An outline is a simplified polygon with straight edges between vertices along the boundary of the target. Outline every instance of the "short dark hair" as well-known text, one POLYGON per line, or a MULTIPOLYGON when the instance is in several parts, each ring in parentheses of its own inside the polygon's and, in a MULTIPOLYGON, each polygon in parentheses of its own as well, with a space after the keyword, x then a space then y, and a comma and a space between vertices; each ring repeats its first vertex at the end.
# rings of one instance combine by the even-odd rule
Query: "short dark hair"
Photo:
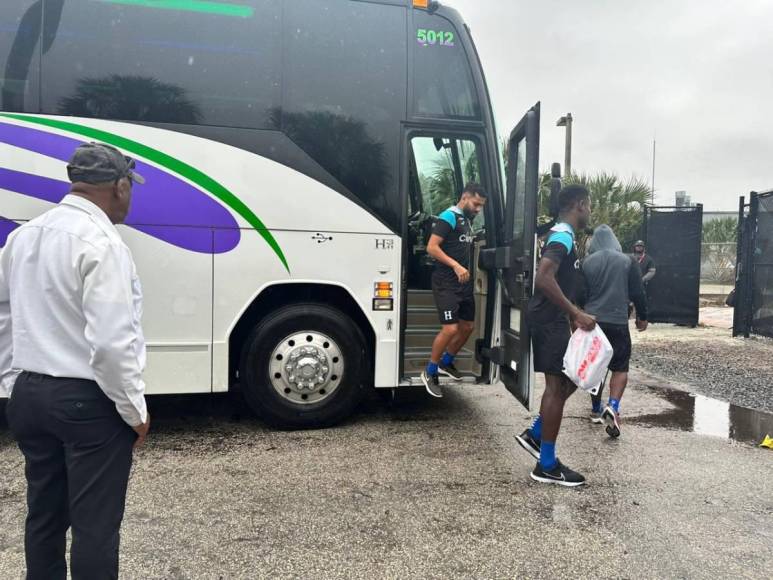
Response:
POLYGON ((558 194, 558 203, 560 212, 565 212, 570 210, 580 201, 590 198, 590 194, 587 188, 578 184, 572 184, 563 187, 558 194))
POLYGON ((487 195, 483 188, 479 183, 475 182, 468 182, 463 189, 462 194, 467 193, 480 196, 486 199, 487 195))

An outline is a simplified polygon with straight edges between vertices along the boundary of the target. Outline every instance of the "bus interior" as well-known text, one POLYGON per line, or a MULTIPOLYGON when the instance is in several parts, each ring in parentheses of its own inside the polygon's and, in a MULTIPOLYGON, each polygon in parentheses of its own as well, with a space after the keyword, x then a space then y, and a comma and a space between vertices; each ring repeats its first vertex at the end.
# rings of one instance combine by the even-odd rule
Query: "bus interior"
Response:
MULTIPOLYGON (((480 168, 480 148, 475 137, 435 136, 428 134, 415 134, 410 139, 408 166, 408 221, 406 251, 406 272, 404 320, 403 361, 402 375, 409 383, 416 383, 420 373, 430 357, 432 343, 441 326, 432 291, 431 280, 434 261, 427 253, 427 243, 438 214, 456 204, 466 183, 481 181, 480 168)), ((481 368, 475 357, 475 341, 484 336, 486 305, 488 289, 487 273, 476 268, 479 253, 485 242, 485 210, 475 220, 473 226, 476 233, 471 274, 473 278, 476 306, 476 323, 475 330, 456 358, 455 365, 466 375, 464 382, 475 382, 480 378, 481 368)))

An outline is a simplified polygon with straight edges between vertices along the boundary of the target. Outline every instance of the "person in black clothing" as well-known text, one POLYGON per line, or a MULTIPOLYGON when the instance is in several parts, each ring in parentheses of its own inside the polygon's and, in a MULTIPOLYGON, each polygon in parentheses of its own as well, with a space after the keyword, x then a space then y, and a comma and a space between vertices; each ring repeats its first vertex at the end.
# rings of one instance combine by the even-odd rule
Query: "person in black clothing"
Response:
POLYGON ((478 183, 468 183, 465 187, 459 202, 439 215, 427 246, 427 252, 436 262, 432 277, 432 287, 442 329, 433 342, 431 358, 427 366, 422 372, 421 379, 428 393, 435 397, 442 397, 438 375, 442 374, 456 380, 461 380, 462 376, 454 364, 454 358, 469 338, 474 328, 475 305, 471 275, 471 258, 474 239, 473 222, 485 205, 487 195, 478 183))
POLYGON ((591 202, 588 190, 580 185, 569 185, 560 190, 558 200, 560 212, 558 222, 549 232, 535 279, 535 292, 529 303, 526 319, 531 337, 534 359, 534 370, 545 374, 546 388, 541 402, 540 413, 530 428, 517 437, 517 442, 539 462, 530 475, 536 481, 567 486, 579 486, 585 483, 584 476, 566 467, 556 458, 555 447, 566 400, 577 388, 563 373, 563 358, 571 336, 570 321, 577 327, 590 331, 595 327, 597 321, 573 304, 579 272, 575 233, 588 227, 591 213, 591 202))
POLYGON ((646 249, 644 241, 640 240, 634 244, 634 248, 633 256, 639 265, 642 281, 646 289, 647 283, 656 275, 656 266, 654 260, 646 253, 646 249))

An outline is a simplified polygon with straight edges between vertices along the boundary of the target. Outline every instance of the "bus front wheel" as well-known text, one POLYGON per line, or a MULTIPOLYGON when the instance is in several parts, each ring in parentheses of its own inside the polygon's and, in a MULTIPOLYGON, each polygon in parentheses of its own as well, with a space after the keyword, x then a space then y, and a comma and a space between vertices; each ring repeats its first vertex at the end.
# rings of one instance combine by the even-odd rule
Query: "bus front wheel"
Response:
POLYGON ((334 425, 350 415, 362 398, 365 388, 365 378, 369 365, 363 334, 351 318, 339 310, 319 304, 296 304, 283 307, 260 322, 249 336, 242 353, 240 369, 241 386, 247 403, 261 418, 274 427, 289 429, 318 428, 334 425))

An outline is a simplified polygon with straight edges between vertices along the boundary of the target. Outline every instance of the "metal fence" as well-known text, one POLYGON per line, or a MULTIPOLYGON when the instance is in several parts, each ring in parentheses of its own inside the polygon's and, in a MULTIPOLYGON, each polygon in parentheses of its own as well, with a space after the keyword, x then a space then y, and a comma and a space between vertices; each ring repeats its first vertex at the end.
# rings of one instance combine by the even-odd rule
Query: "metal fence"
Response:
POLYGON ((751 334, 773 337, 773 191, 762 193, 752 192, 749 203, 742 196, 739 205, 739 231, 737 253, 736 284, 736 294, 733 335, 742 335, 747 337, 751 334))
POLYGON ((699 318, 699 304, 703 205, 692 207, 645 207, 643 229, 648 252, 655 262, 657 273, 649 283, 647 289, 649 304, 648 319, 652 322, 671 323, 690 326, 697 326, 699 318))

